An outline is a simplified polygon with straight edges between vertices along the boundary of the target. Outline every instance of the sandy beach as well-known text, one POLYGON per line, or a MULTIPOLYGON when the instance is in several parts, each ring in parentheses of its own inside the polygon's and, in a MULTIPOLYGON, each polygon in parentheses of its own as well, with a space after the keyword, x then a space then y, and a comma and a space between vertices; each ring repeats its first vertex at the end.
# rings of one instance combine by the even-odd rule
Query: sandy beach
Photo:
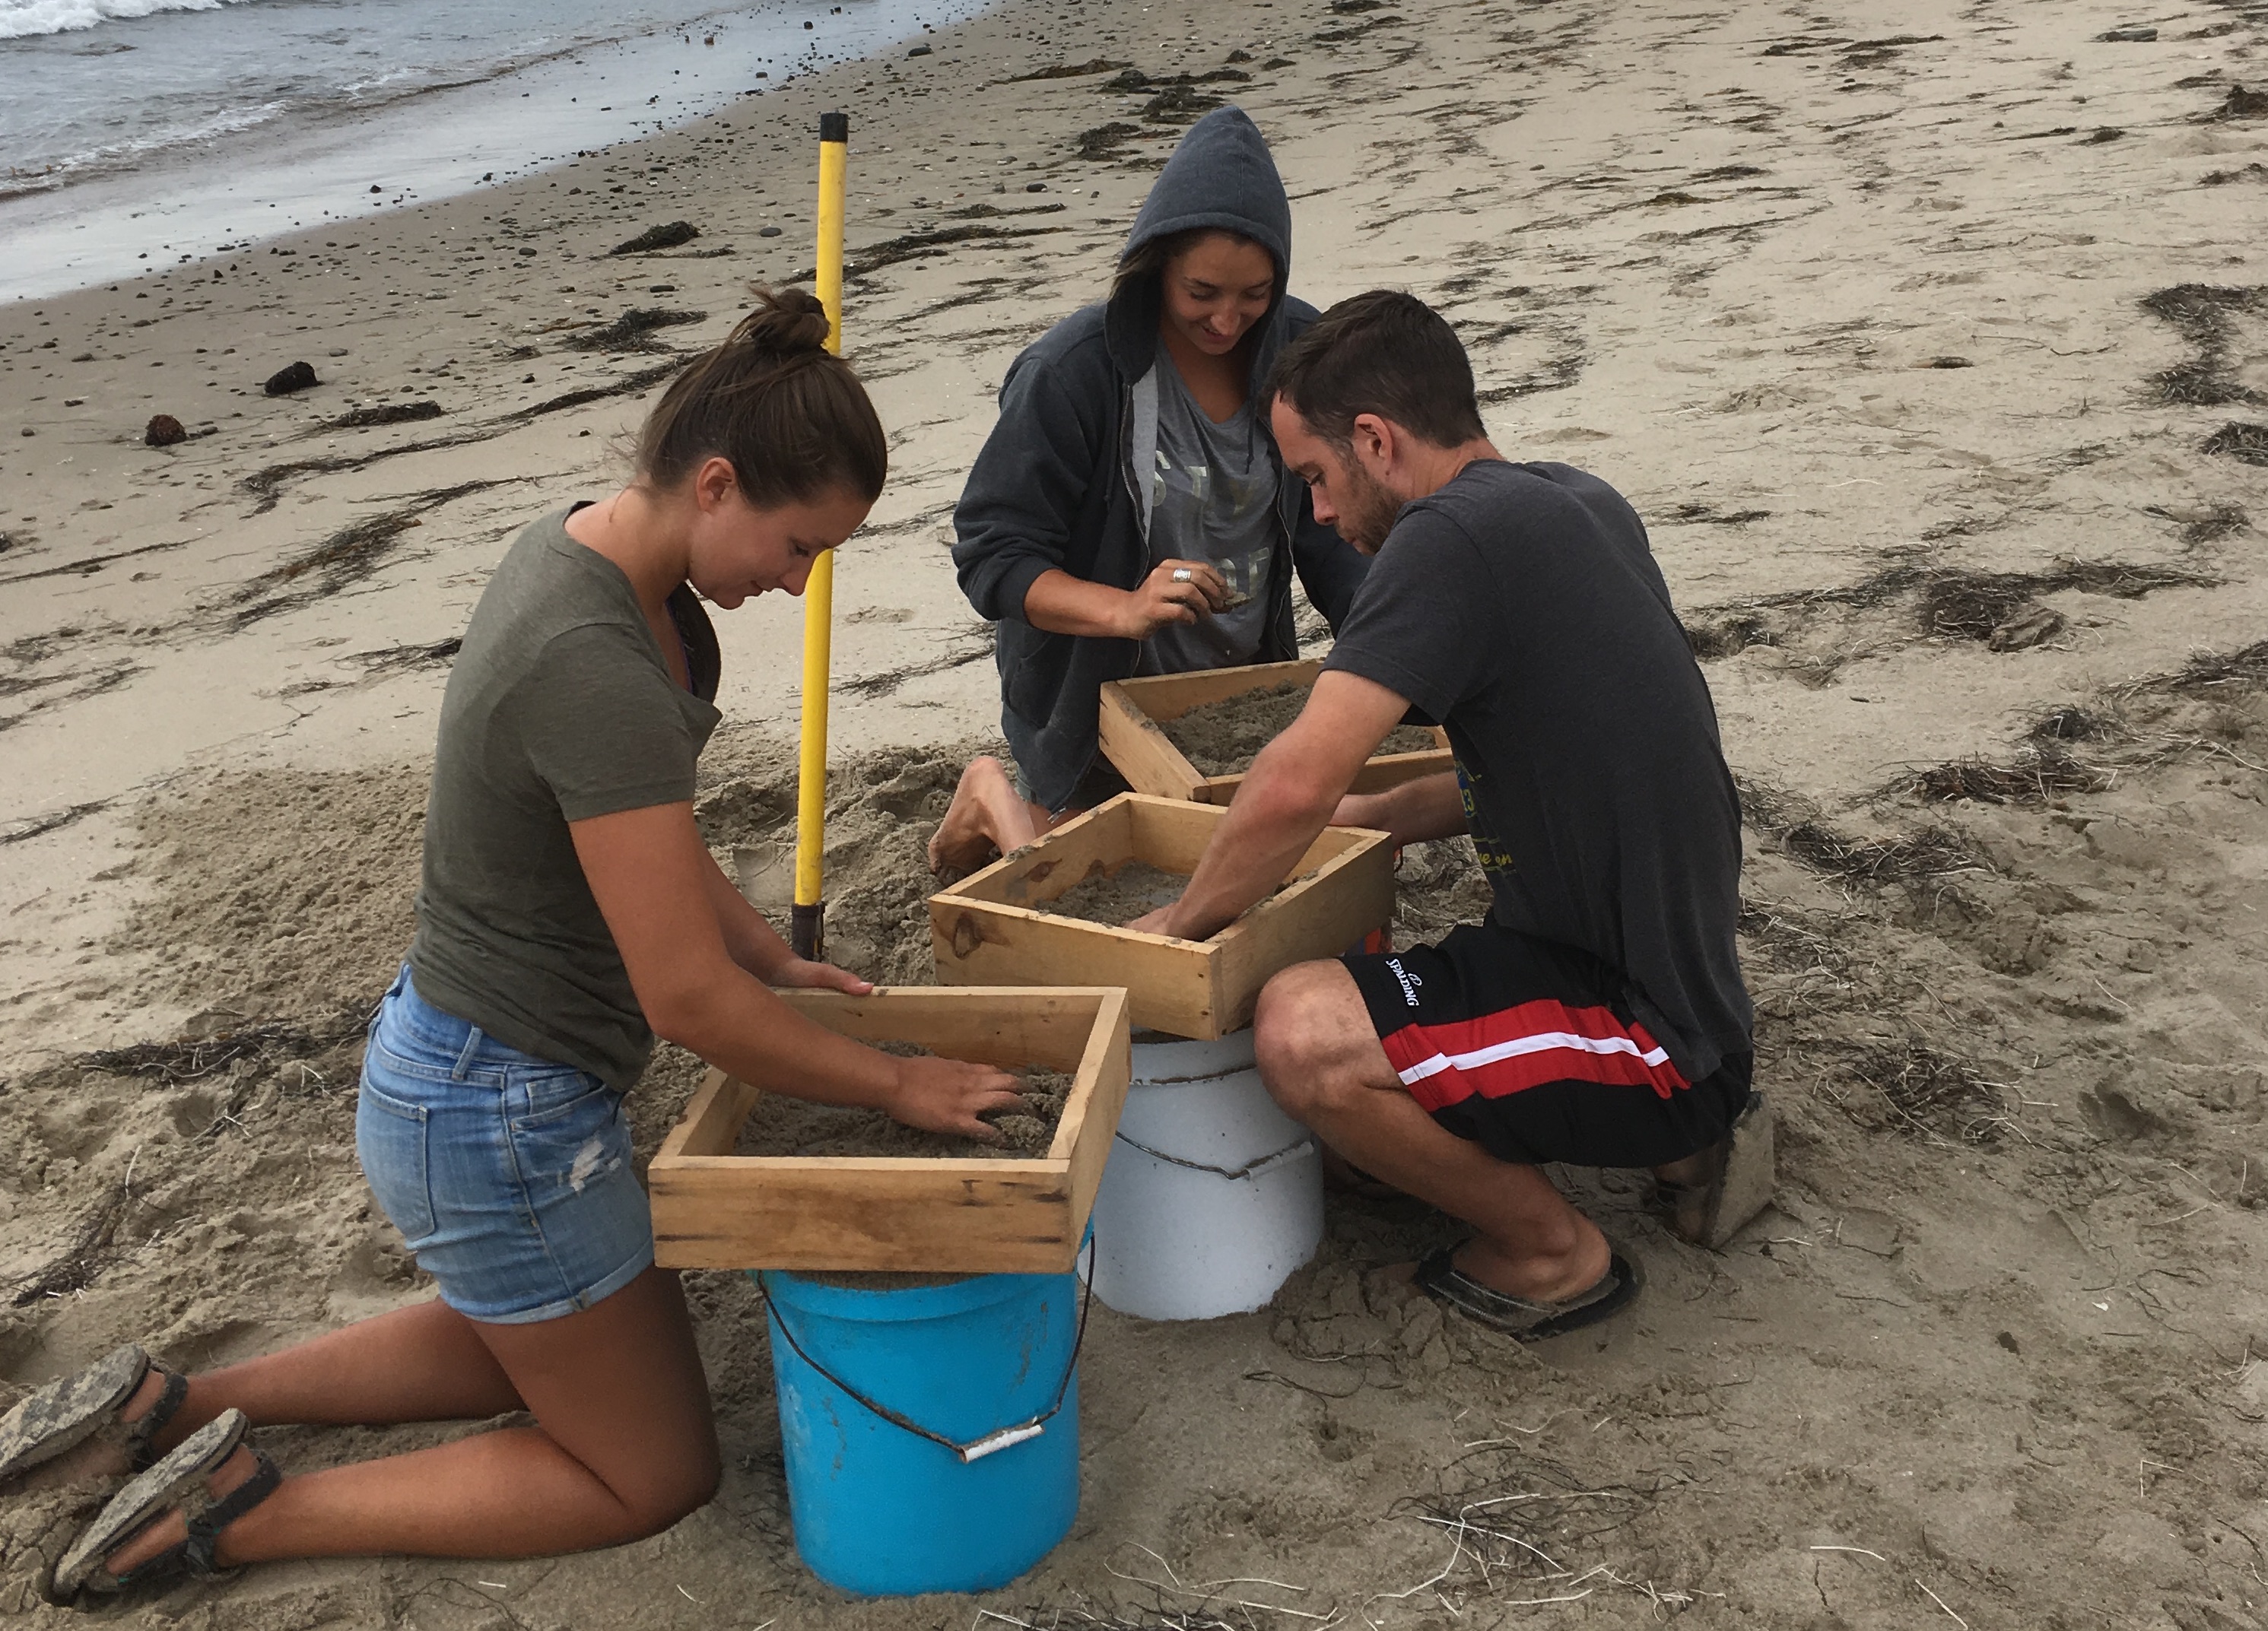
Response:
MULTIPOLYGON (((354 1164, 357 1029, 408 941, 427 761, 453 644, 502 547, 526 519, 621 479, 622 439, 675 363, 726 331, 751 282, 808 273, 816 116, 853 119, 847 343, 893 435, 890 489, 837 566, 830 949, 878 979, 928 978, 919 846, 998 709, 989 634, 954 586, 948 518, 1016 350, 1105 286, 1123 231, 1171 142, 1216 98, 1244 106, 1270 140, 1295 205, 1294 290, 1319 305, 1381 283, 1411 288, 1460 327, 1498 446, 1594 470, 1637 504, 1714 694, 1750 826, 1742 955, 1760 1011, 1758 1080, 1780 1113, 1779 1202, 1722 1254, 1684 1246, 1645 1216, 1631 1174, 1566 1175, 1650 1276, 1634 1315, 1530 1351, 1441 1318, 1375 1272, 1452 1237, 1421 1208, 1336 1200, 1325 1251, 1260 1314, 1183 1326, 1096 1315, 1082 1361, 1085 1501, 1072 1537, 1032 1576, 985 1598, 855 1603, 815 1583, 792 1553, 759 1301, 740 1275, 688 1276, 726 1451, 719 1499, 654 1541, 526 1564, 353 1561, 271 1567, 124 1611, 136 1622, 199 1627, 1447 1627, 1564 1624, 2242 1629, 2268 1624, 2268 11, 1919 3, 1890 24, 1820 7, 1012 0, 902 52, 814 74, 700 123, 511 182, 0 313, 0 1403, 131 1338, 179 1365, 225 1363, 426 1294, 354 1164), (676 220, 699 236, 657 252, 608 252, 676 220), (271 399, 261 382, 303 360, 320 383, 271 399), (188 439, 144 445, 159 413, 188 439)), ((801 607, 783 599, 718 617, 726 672, 700 815, 719 853, 777 843, 790 825, 801 607)), ((83 1490, 0 1502, 0 1620, 62 1627, 30 1581, 97 1495, 83 1490)), ((1466 846, 1405 854, 1404 936, 1479 900, 1466 846)), ((263 1434, 287 1470, 434 1441, 437 1429, 263 1434)), ((648 1155, 696 1075, 666 1052, 633 1102, 648 1155)))

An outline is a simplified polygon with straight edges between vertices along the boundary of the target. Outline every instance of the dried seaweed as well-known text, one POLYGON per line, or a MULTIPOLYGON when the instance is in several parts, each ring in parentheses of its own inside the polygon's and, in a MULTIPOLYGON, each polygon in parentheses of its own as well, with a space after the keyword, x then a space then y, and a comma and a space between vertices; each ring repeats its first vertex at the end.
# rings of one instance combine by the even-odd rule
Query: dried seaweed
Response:
POLYGON ((1853 839, 1819 821, 1805 821, 1778 835, 1786 851, 1815 871, 1876 886, 1938 878, 1962 871, 1991 870, 1958 833, 1938 824, 1886 839, 1853 839))
POLYGON ((503 478, 468 481, 422 493, 400 508, 350 523, 298 555, 250 581, 234 595, 236 624, 241 626, 342 591, 371 577, 394 549, 400 535, 422 524, 422 515, 457 498, 504 483, 503 478))
POLYGON ((708 320, 706 312, 656 308, 630 308, 612 322, 578 334, 564 342, 568 349, 589 352, 601 351, 614 353, 662 349, 648 336, 659 328, 698 323, 708 320))
POLYGON ((446 665, 461 649, 463 642, 460 636, 426 644, 409 644, 351 654, 346 660, 359 664, 375 676, 446 665))
POLYGON ((649 253, 679 246, 700 236, 700 229, 692 223, 680 220, 651 227, 635 237, 613 247, 607 253, 611 256, 649 253))
POLYGON ((1901 789, 1926 801, 1946 802, 1966 799, 1999 804, 2041 805, 2067 793, 2092 793, 2107 790, 2116 778, 2106 768, 2084 762, 2051 746, 2025 748, 2013 762, 2002 764, 1975 757, 1928 767, 1904 779, 1901 789))
POLYGON ((1999 1105, 1996 1089, 1972 1064, 1942 1052, 1918 1037, 1861 1048, 1848 1062, 1848 1075, 1874 1091, 1874 1102, 1839 1098, 1840 1106, 1863 1124, 1890 1128, 1928 1138, 1955 1139, 1976 1145, 1997 1142, 2004 1124, 2003 1117, 1983 1113, 1999 1105))
POLYGON ((2192 347, 2192 356, 2152 377, 2150 382, 2164 402, 2191 405, 2268 402, 2268 396, 2243 384, 2234 371, 2232 352, 2235 338, 2234 314, 2268 311, 2268 287, 2233 287, 2186 283, 2156 291, 2142 299, 2142 308, 2172 325, 2192 347))
POLYGON ((1096 58, 1082 63, 1057 65, 1019 75, 1012 76, 997 82, 1005 84, 1024 83, 1083 77, 1094 74, 1111 72, 1127 68, 1131 65, 1122 61, 1096 58))
POLYGON ((1788 855, 1816 871, 1877 887, 1937 879, 1959 872, 1992 870, 1956 831, 1933 823, 1910 833, 1878 839, 1855 839, 1830 827, 1809 799, 1749 779, 1735 778, 1744 820, 1755 832, 1775 838, 1788 855))
POLYGON ((518 410, 505 417, 509 420, 525 420, 615 397, 642 392, 673 377, 683 364, 681 358, 676 358, 641 370, 602 386, 575 390, 518 410))
POLYGON ((77 1056, 71 1062, 77 1068, 175 1085, 208 1077, 243 1061, 296 1060, 316 1056, 360 1035, 365 1010, 348 1010, 317 1031, 283 1022, 264 1022, 245 1025, 209 1036, 96 1051, 77 1056))
POLYGON ((2184 542, 2193 544, 2210 542, 2250 528, 2250 518, 2245 507, 2236 503, 2223 501, 2210 505, 2201 513, 2183 523, 2181 536, 2184 542))
POLYGON ((1684 625, 1688 642, 1697 659, 1713 660, 1733 656, 1752 646, 1771 646, 1778 643, 1768 622, 1756 613, 1736 613, 1710 621, 1693 621, 1684 625))
POLYGON ((2034 742, 2101 741, 2111 739, 2124 733, 2124 726, 2114 715, 2073 704, 2050 711, 2035 723, 2025 734, 2034 742))
POLYGON ((71 1245, 61 1255, 19 1282, 9 1299, 11 1307, 22 1308, 43 1298, 68 1296, 86 1288, 120 1254, 114 1238, 132 1197, 123 1182, 112 1190, 87 1213, 71 1245))
POLYGON ((2045 571, 2031 573, 1984 573, 1956 569, 1931 571, 1925 576, 1918 619, 1924 634, 1987 641, 2039 594, 2071 590, 2126 599, 2139 599, 2157 590, 2176 587, 2208 587, 2219 581, 2205 575, 2176 569, 2117 562, 2066 561, 2045 571))
POLYGON ((1087 162, 1104 162, 1120 158, 1127 141, 1142 134, 1140 127, 1123 121, 1111 121, 1083 131, 1077 140, 1076 157, 1087 162))
POLYGON ((2189 694, 2208 694, 2219 691, 2255 688, 2268 685, 2268 639, 2232 652, 2201 654, 2191 658, 2183 668, 2172 673, 2138 680, 2117 689, 2116 695, 2132 695, 2152 692, 2189 694))
MULTIPOLYGON (((967 242, 1012 241, 1070 230, 1064 226, 1010 227, 968 224, 904 234, 866 247, 843 268, 846 278, 861 278, 901 261, 940 257, 954 245, 967 242)), ((795 283, 806 282, 815 276, 815 268, 802 269, 787 281, 795 283)))
POLYGON ((2238 422, 2230 422, 2211 435, 2200 445, 2200 451, 2209 454, 2226 455, 2253 465, 2268 466, 2268 424, 2238 422))
POLYGON ((276 508, 284 483, 302 474, 324 474, 358 470, 382 460, 410 454, 448 449, 484 438, 494 432, 474 430, 437 438, 379 448, 363 454, 326 456, 267 466, 239 480, 239 488, 259 497, 254 514, 263 514, 276 508))
POLYGON ((1818 917, 1818 926, 1806 920, 1815 916, 1782 901, 1760 902, 1743 897, 1736 926, 1744 944, 1743 965, 1782 973, 1824 973, 1839 978, 1848 971, 1852 958, 1849 937, 1837 920, 1818 917))
POLYGON ((386 404, 356 409, 320 423, 315 430, 324 431, 374 427, 425 421, 442 416, 445 411, 437 402, 428 400, 406 403, 386 404))
POLYGON ((1484 1439, 1449 1463, 1440 1492, 1404 1498, 1391 1510, 1447 1532, 1455 1543, 1458 1558, 1475 1565, 1484 1586, 1501 1576, 1510 1582, 1564 1581, 1574 1576, 1578 1549, 1626 1527, 1653 1507, 1660 1488, 1601 1481, 1522 1445, 1484 1439))

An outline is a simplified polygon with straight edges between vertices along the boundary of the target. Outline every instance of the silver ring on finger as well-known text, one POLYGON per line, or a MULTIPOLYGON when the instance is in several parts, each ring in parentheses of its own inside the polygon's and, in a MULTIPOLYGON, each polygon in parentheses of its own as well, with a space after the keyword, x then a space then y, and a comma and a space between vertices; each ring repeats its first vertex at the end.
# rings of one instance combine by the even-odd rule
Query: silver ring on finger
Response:
POLYGON ((1171 581, 1177 584, 1187 584, 1193 581, 1195 573, 1189 568, 1176 568, 1170 573, 1171 581))

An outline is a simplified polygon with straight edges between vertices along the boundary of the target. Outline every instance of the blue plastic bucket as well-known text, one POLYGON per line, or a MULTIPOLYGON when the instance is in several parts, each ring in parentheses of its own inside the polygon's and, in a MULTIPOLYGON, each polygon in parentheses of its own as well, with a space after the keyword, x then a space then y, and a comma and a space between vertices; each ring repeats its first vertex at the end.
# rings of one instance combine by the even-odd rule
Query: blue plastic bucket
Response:
POLYGON ((869 1597, 981 1591, 1003 1585, 1037 1564, 1069 1531, 1079 1504, 1077 1349, 1083 1307, 1076 1275, 986 1275, 934 1287, 876 1291, 827 1285, 783 1271, 755 1271, 770 1304, 770 1331, 795 1545, 807 1565, 828 1584, 869 1597))

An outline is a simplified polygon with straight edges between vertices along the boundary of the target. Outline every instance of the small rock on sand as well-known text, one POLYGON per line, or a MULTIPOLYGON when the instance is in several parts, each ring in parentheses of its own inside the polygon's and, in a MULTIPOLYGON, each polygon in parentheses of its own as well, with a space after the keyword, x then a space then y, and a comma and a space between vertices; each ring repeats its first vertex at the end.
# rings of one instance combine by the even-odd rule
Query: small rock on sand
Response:
POLYGON ((311 364, 304 361, 298 361, 269 377, 264 384, 265 393, 270 397, 285 395, 315 386, 320 383, 311 364))
POLYGON ((180 420, 171 415, 157 414, 150 419, 145 429, 144 440, 146 445, 159 448, 172 446, 188 439, 188 432, 180 420))

